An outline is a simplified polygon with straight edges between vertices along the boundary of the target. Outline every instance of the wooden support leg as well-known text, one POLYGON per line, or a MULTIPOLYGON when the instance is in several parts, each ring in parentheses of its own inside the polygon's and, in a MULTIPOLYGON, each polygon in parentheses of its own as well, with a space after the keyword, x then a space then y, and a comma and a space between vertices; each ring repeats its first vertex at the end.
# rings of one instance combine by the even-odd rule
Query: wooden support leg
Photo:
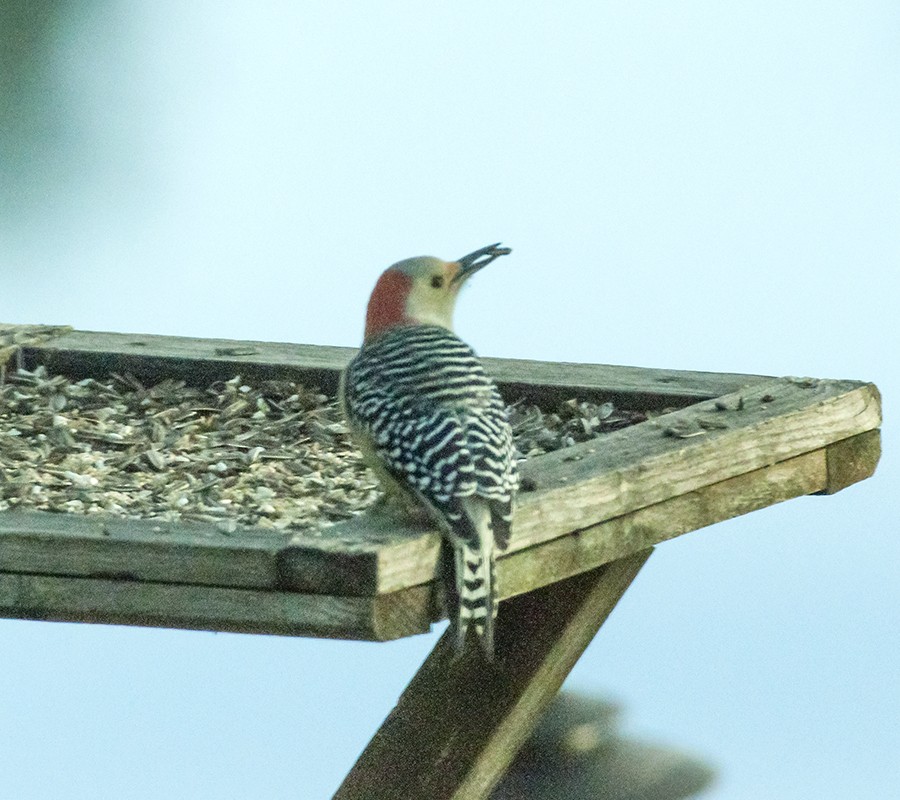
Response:
POLYGON ((651 553, 649 549, 507 601, 501 606, 496 643, 496 664, 486 664, 475 647, 455 659, 453 636, 443 636, 338 790, 334 800, 481 800, 487 797, 580 656, 651 553))

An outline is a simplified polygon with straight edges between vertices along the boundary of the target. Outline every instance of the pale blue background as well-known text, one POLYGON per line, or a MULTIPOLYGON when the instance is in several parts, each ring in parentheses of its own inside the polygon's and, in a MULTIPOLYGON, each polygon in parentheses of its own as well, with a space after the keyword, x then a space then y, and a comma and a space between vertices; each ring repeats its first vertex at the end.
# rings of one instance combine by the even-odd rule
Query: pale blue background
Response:
MULTIPOLYGON (((479 275, 464 295, 457 318, 459 332, 484 355, 874 380, 886 396, 885 456, 876 478, 831 498, 802 498, 661 546, 572 675, 571 686, 620 698, 630 734, 679 745, 708 759, 720 769, 714 800, 886 798, 900 794, 900 661, 897 512, 898 258, 900 239, 900 7, 891 2, 465 3, 77 2, 45 39, 36 103, 6 105, 0 190, 0 321, 73 324, 76 328, 357 345, 367 296, 380 270, 401 257, 426 253, 451 258, 500 239, 516 252, 479 275)), ((0 620, 0 798, 28 798, 321 798, 329 796, 433 644, 436 634, 383 645, 0 620)))

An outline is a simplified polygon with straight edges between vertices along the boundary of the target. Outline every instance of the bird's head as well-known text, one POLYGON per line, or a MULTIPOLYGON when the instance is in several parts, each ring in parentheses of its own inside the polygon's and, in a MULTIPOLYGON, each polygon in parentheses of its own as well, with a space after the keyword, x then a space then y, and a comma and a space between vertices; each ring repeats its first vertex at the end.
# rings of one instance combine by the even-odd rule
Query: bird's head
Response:
POLYGON ((452 329, 452 317, 459 290, 469 277, 498 257, 510 253, 510 248, 500 247, 498 243, 480 249, 455 261, 446 262, 434 257, 424 256, 407 259, 394 264, 383 273, 376 284, 369 301, 366 320, 365 340, 369 341, 388 329, 401 325, 430 324, 452 329))

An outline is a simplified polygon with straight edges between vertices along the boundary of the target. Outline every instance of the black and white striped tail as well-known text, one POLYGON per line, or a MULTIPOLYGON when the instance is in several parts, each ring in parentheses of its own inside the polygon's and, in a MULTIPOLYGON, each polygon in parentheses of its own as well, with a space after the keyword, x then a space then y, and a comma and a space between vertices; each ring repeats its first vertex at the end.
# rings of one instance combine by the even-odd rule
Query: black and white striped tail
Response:
POLYGON ((496 569, 496 550, 492 525, 487 503, 481 498, 472 498, 466 505, 476 535, 465 539, 459 539, 454 543, 455 559, 455 578, 458 607, 456 620, 457 650, 462 652, 469 627, 473 627, 487 660, 493 660, 495 623, 498 607, 496 569))

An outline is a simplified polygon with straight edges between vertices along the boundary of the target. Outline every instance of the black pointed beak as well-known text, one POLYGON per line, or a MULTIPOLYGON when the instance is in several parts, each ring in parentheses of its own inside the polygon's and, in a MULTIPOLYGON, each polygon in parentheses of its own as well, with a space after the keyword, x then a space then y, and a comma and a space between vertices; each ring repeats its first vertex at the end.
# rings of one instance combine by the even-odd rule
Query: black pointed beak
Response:
POLYGON ((511 248, 505 247, 500 247, 500 242, 484 247, 458 259, 457 263, 460 265, 459 271, 453 280, 454 283, 461 282, 465 280, 476 272, 489 264, 498 257, 511 253, 511 248))

